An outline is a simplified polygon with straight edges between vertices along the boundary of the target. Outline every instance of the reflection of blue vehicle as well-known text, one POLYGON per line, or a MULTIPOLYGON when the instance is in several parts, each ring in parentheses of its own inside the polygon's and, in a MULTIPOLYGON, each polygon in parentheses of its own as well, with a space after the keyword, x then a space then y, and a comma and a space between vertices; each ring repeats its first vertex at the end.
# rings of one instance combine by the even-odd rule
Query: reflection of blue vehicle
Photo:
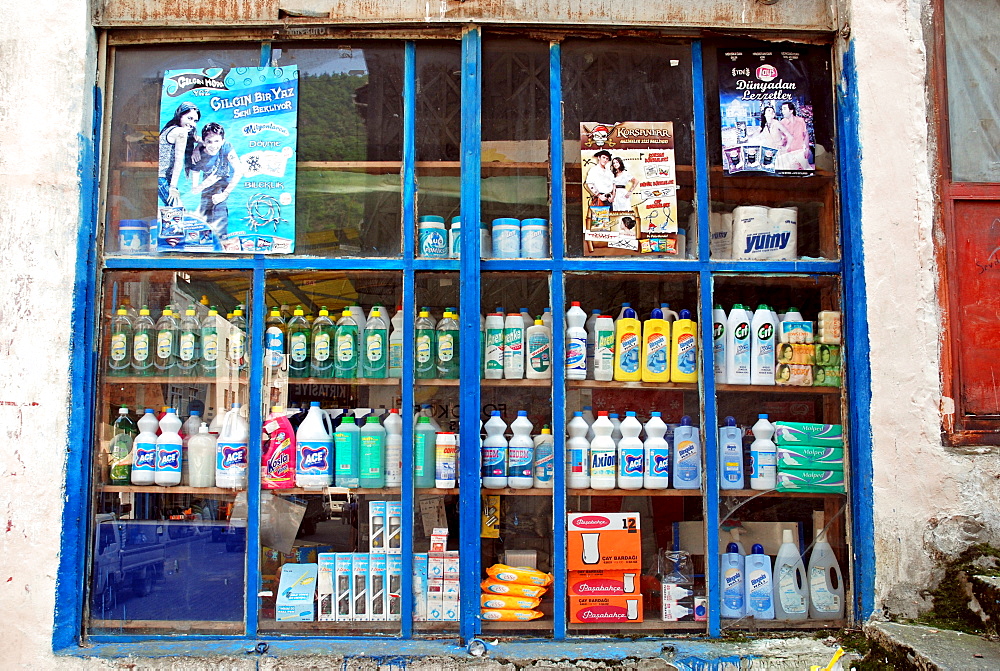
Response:
POLYGON ((119 520, 110 514, 97 515, 94 537, 90 601, 92 616, 97 620, 164 620, 239 621, 243 616, 246 534, 245 526, 224 521, 202 520, 193 521, 119 520), (226 546, 213 544, 211 540, 216 533, 226 546))

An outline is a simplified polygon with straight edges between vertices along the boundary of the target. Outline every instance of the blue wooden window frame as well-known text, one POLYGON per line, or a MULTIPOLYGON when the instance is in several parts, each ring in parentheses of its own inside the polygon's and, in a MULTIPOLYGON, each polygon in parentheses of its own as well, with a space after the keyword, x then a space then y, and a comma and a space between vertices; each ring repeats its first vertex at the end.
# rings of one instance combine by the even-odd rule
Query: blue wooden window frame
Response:
MULTIPOLYGON (((550 273, 552 305, 564 305, 563 274, 570 271, 679 272, 698 275, 701 323, 711 323, 713 275, 718 272, 756 274, 782 273, 835 274, 842 278, 848 363, 849 435, 851 447, 851 546, 853 554, 854 619, 863 620, 871 614, 874 602, 871 436, 869 414, 870 384, 860 208, 861 176, 856 162, 839 168, 842 260, 741 263, 709 260, 709 162, 706 141, 706 108, 701 41, 691 42, 694 125, 694 155, 699 235, 699 259, 671 261, 668 266, 651 259, 566 259, 562 235, 552 235, 552 259, 523 261, 479 260, 479 236, 463 235, 461 260, 414 259, 416 177, 415 166, 415 42, 404 43, 403 256, 397 259, 239 257, 235 258, 105 258, 100 265, 93 243, 99 230, 97 198, 102 96, 96 88, 93 144, 80 159, 83 184, 73 307, 72 394, 67 447, 66 495, 52 645, 56 653, 92 656, 273 653, 383 655, 387 642, 401 656, 454 652, 454 642, 413 639, 412 619, 405 614, 397 637, 270 637, 257 635, 257 596, 251 586, 260 584, 259 528, 255 514, 248 519, 246 620, 244 635, 94 636, 82 639, 91 483, 89 474, 96 362, 96 298, 100 279, 94 269, 238 269, 252 272, 251 338, 263 342, 264 276, 270 270, 383 270, 403 273, 404 334, 412 335, 414 324, 414 274, 419 271, 460 271, 463 276, 460 295, 461 337, 474 343, 479 337, 480 272, 537 270, 550 273)), ((462 34, 462 91, 461 216, 464 230, 477 230, 480 213, 481 28, 471 27, 462 34)), ((478 487, 462 487, 459 495, 463 609, 456 637, 467 643, 481 634, 478 617, 479 548, 478 487)), ((838 155, 860 156, 854 53, 850 48, 842 54, 836 101, 838 155)), ((478 421, 468 412, 460 417, 462 480, 478 482, 478 421)), ((562 138, 561 43, 550 42, 550 137, 562 138)), ((719 636, 717 535, 707 533, 709 636, 719 636)), ((550 142, 552 172, 551 221, 561 222, 565 213, 562 141, 550 142)), ((715 386, 711 357, 703 357, 701 400, 706 426, 716 421, 715 386)), ((479 363, 471 356, 461 361, 460 379, 464 402, 476 406, 479 400, 479 363)), ((553 498, 555 548, 566 546, 566 497, 553 498)), ((558 647, 569 644, 565 609, 555 608, 552 639, 530 642, 558 647)), ((565 426, 565 380, 553 377, 553 426, 565 426)), ((718 468, 714 431, 705 432, 706 482, 716 482, 718 468)), ((719 494, 716 487, 705 487, 705 524, 711 530, 718 525, 719 494)), ((565 491, 563 432, 555 432, 555 491, 565 491)), ((412 407, 412 348, 404 348, 403 407, 412 407)), ((412 613, 411 555, 404 554, 403 613, 412 613)), ((259 501, 260 470, 251 468, 247 499, 253 511, 259 501)), ((402 505, 413 514, 412 471, 403 469, 402 505)), ((553 324, 554 361, 563 359, 563 323, 559 318, 553 324)), ((403 463, 412 463, 412 426, 403 422, 403 463)), ((610 644, 607 652, 635 654, 643 646, 634 640, 610 644)), ((554 602, 566 603, 566 581, 555 580, 554 602)), ((557 551, 552 562, 556 576, 565 575, 566 557, 557 551)), ((260 385, 250 385, 250 407, 260 407, 260 385)), ((410 547, 413 519, 403 526, 403 547, 410 547)), ((703 352, 712 351, 711 329, 703 329, 703 352)), ((251 435, 260 435, 262 417, 251 415, 251 435)), ((254 356, 250 379, 260 379, 262 362, 254 356)), ((260 461, 260 445, 251 445, 251 464, 260 461)), ((270 44, 262 45, 261 63, 270 60, 270 44)))

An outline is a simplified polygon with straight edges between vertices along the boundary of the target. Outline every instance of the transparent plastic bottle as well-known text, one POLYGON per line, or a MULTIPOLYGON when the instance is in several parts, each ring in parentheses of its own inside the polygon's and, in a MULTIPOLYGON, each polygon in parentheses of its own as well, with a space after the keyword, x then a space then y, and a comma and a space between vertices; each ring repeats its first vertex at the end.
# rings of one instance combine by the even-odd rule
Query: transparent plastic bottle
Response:
POLYGON ((202 422, 197 433, 189 439, 188 450, 189 484, 193 487, 211 487, 215 485, 216 471, 217 439, 209 431, 208 425, 202 422))
MULTIPOLYGON (((353 379, 358 377, 360 347, 359 342, 361 328, 353 312, 349 309, 345 309, 336 323, 334 334, 334 351, 330 352, 333 360, 333 377, 344 379, 353 379)), ((314 322, 313 332, 314 336, 314 350, 318 348, 315 341, 316 327, 314 322)))
POLYGON ((310 376, 311 370, 310 360, 311 356, 311 328, 304 315, 301 304, 294 309, 292 318, 288 321, 287 326, 289 360, 288 365, 290 378, 306 378, 310 376))
POLYGON ((437 377, 441 379, 457 379, 459 375, 460 350, 459 345, 459 326, 452 309, 448 307, 443 314, 442 319, 438 322, 436 330, 436 355, 437 377))
POLYGON ((283 366, 286 349, 286 340, 287 330, 286 323, 278 307, 273 306, 265 322, 265 366, 271 369, 272 373, 276 372, 283 366))
POLYGON ((194 305, 189 305, 179 323, 177 370, 181 376, 194 376, 198 374, 201 351, 201 326, 197 317, 197 312, 194 305))
POLYGON ((109 376, 126 376, 130 374, 133 336, 133 325, 126 309, 122 306, 117 311, 110 325, 111 334, 109 347, 107 367, 109 376))
POLYGON ((112 436, 109 446, 109 482, 113 485, 131 485, 132 452, 133 442, 139 431, 134 421, 130 418, 128 408, 123 406, 118 410, 119 414, 112 426, 112 436))
POLYGON ((248 329, 242 306, 237 306, 230 321, 230 326, 227 351, 227 362, 230 372, 242 372, 247 370, 247 357, 246 346, 248 329))
POLYGON ((380 307, 375 307, 372 311, 372 315, 366 323, 364 334, 363 351, 361 359, 362 369, 362 378, 381 379, 388 377, 388 354, 387 345, 388 335, 387 324, 380 307))
POLYGON ((152 375, 155 369, 153 361, 156 344, 155 331, 155 325, 151 317, 148 307, 144 305, 140 310, 138 318, 134 321, 131 357, 131 366, 133 374, 140 376, 152 375))
POLYGON ((318 315, 311 325, 311 354, 309 364, 312 377, 323 378, 334 378, 336 355, 335 351, 337 347, 335 330, 337 330, 327 308, 323 306, 319 311, 318 315))
POLYGON ((177 353, 177 344, 178 324, 173 315, 172 307, 168 305, 164 309, 155 327, 155 349, 153 353, 153 361, 156 375, 176 375, 177 353))
POLYGON ((415 323, 415 340, 414 377, 418 379, 433 379, 437 374, 435 355, 436 349, 436 333, 435 324, 428 310, 421 310, 415 323))
POLYGON ((217 309, 213 305, 208 311, 206 316, 201 322, 201 350, 200 369, 201 375, 208 377, 214 377, 217 371, 219 350, 218 331, 218 323, 219 319, 217 309))

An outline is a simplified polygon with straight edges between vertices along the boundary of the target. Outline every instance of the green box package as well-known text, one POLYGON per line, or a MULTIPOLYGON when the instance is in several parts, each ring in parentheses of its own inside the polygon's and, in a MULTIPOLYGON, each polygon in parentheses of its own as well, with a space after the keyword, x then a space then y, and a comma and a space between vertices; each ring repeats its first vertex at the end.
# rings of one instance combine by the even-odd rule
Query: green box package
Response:
POLYGON ((777 472, 777 491, 786 492, 845 493, 844 471, 824 470, 789 470, 777 472))
POLYGON ((798 446, 805 445, 843 448, 843 426, 838 424, 803 423, 798 422, 775 422, 775 442, 777 446, 789 445, 798 446))
POLYGON ((777 467, 778 471, 789 470, 818 470, 843 471, 844 449, 820 446, 800 445, 788 445, 777 448, 777 467))

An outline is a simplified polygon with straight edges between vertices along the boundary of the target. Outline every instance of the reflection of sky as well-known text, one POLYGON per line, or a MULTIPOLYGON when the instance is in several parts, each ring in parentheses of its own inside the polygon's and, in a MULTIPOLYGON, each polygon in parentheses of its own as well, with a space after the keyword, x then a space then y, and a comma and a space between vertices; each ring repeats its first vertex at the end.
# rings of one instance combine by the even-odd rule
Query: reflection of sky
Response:
POLYGON ((280 56, 276 60, 278 66, 291 65, 298 65, 301 75, 338 74, 346 74, 363 75, 368 73, 363 49, 338 48, 308 49, 295 48, 281 50, 280 56))

